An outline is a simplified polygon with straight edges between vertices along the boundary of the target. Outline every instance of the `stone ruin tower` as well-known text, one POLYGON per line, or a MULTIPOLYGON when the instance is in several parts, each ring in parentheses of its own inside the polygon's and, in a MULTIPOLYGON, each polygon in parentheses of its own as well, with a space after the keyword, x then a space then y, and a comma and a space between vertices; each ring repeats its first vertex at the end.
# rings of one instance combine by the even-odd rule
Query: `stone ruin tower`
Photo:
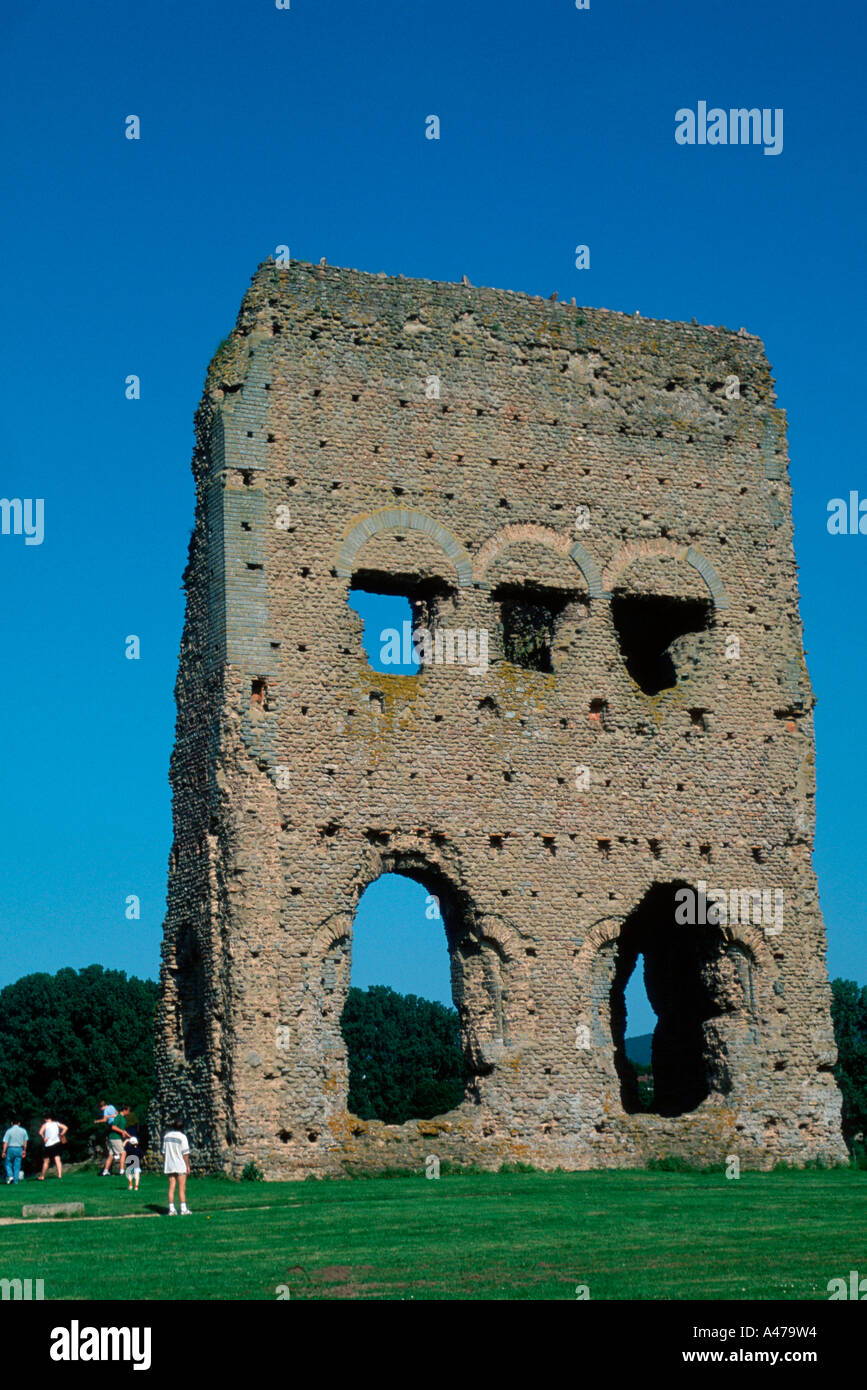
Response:
POLYGON ((814 821, 813 698, 803 655, 783 416, 760 339, 741 331, 640 318, 502 291, 270 260, 257 270, 233 332, 212 361, 197 419, 195 528, 190 542, 173 761, 174 825, 157 1040, 156 1125, 183 1113, 199 1161, 237 1174, 251 1158, 268 1176, 289 1178, 366 1167, 423 1167, 427 1155, 492 1167, 521 1160, 544 1168, 638 1165, 670 1153, 704 1164, 737 1153, 745 1166, 843 1156, 823 928, 811 858, 814 821), (413 877, 438 897, 470 1080, 460 1108, 433 1120, 390 1126, 347 1113, 347 1053, 339 1024, 350 976, 355 907, 367 885, 392 870, 413 877), (364 654, 362 621, 346 601, 350 588, 407 595, 421 624, 455 644, 415 675, 375 672, 364 654), (643 1111, 624 1051, 624 986, 637 967, 658 1017, 653 1046, 655 1110, 643 1111), (461 664, 461 633, 489 633, 486 669, 461 664))

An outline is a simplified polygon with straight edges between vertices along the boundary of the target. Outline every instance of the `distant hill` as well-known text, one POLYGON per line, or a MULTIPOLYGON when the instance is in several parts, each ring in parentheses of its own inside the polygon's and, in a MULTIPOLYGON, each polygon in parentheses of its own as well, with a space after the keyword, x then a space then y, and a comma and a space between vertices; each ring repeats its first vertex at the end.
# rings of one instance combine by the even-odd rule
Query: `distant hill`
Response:
POLYGON ((638 1067, 649 1067, 652 1059, 652 1045, 653 1033, 642 1034, 625 1040, 625 1049, 628 1058, 638 1067))

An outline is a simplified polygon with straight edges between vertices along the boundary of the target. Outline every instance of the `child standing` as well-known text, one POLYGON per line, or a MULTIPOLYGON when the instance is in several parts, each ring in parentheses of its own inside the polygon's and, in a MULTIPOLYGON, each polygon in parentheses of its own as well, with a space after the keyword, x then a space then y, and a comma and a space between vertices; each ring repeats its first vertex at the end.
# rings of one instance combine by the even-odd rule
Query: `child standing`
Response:
POLYGON ((128 1190, 139 1189, 141 1170, 141 1159, 137 1125, 131 1125, 128 1131, 128 1137, 124 1143, 125 1165, 125 1170, 128 1180, 128 1190))
POLYGON ((192 1214, 186 1204, 186 1180, 190 1172, 189 1143, 187 1137, 183 1132, 180 1119, 164 1134, 162 1148, 164 1156, 164 1171, 169 1177, 168 1191, 169 1215, 176 1215, 177 1211, 174 1202, 175 1185, 177 1180, 180 1200, 180 1215, 192 1214))

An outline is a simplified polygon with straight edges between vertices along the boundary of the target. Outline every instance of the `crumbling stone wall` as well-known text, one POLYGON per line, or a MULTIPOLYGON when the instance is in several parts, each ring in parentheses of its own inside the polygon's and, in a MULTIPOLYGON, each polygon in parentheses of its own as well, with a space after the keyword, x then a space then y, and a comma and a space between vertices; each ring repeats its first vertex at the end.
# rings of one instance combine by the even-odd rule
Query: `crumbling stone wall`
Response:
POLYGON ((631 1165, 671 1152, 705 1163, 736 1152, 745 1166, 842 1156, 823 927, 811 861, 814 793, 812 707, 798 608, 784 422, 760 340, 743 331, 650 320, 493 290, 270 261, 257 270, 233 332, 212 362, 197 419, 195 527, 185 579, 188 603, 177 688, 177 740, 171 766, 175 826, 163 958, 155 1124, 183 1113, 199 1161, 237 1173, 250 1158, 271 1177, 337 1172, 348 1166, 422 1165, 426 1155, 493 1166, 511 1160, 564 1168, 631 1165), (464 1104, 445 1117, 393 1127, 347 1114, 347 1060, 339 1022, 349 981, 354 911, 365 887, 389 870, 412 875, 439 897, 471 1081, 464 1104), (414 595, 428 624, 490 632, 488 669, 433 664, 414 677, 371 670, 347 595, 352 583, 414 595), (640 1113, 623 1051, 623 986, 639 954, 660 1020, 654 1044, 660 1114, 640 1113), (678 924, 678 891, 700 885, 784 892, 782 930, 761 921, 678 924))

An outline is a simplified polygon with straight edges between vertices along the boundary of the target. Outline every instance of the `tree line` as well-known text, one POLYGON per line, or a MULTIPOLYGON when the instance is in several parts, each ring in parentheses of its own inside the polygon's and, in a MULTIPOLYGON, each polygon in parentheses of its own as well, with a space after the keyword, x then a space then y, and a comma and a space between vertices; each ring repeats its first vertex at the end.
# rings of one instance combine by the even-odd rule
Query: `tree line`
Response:
MULTIPOLYGON (((156 983, 94 965, 83 969, 31 974, 0 990, 0 1123, 4 1127, 18 1117, 34 1137, 47 1112, 69 1125, 68 1158, 88 1158, 100 1129, 95 1125, 97 1100, 129 1105, 144 1123, 153 1088, 153 1034, 159 991, 156 983)), ((440 1115, 461 1103, 468 1076, 455 1009, 380 985, 364 990, 350 988, 341 1021, 349 1062, 349 1109, 361 1118, 396 1123, 440 1115)), ((838 978, 832 982, 832 1015, 838 1051, 835 1073, 843 1096, 843 1132, 850 1145, 867 1135, 867 987, 838 978)))
POLYGON ((157 982, 127 976, 125 972, 93 965, 80 970, 65 968, 53 974, 35 972, 0 990, 0 1122, 4 1128, 16 1117, 29 1131, 32 1144, 47 1112, 69 1126, 66 1156, 72 1161, 90 1156, 92 1139, 104 1145, 105 1125, 95 1125, 100 1098, 119 1106, 126 1102, 144 1123, 153 1088, 154 1022, 159 993, 157 982))

